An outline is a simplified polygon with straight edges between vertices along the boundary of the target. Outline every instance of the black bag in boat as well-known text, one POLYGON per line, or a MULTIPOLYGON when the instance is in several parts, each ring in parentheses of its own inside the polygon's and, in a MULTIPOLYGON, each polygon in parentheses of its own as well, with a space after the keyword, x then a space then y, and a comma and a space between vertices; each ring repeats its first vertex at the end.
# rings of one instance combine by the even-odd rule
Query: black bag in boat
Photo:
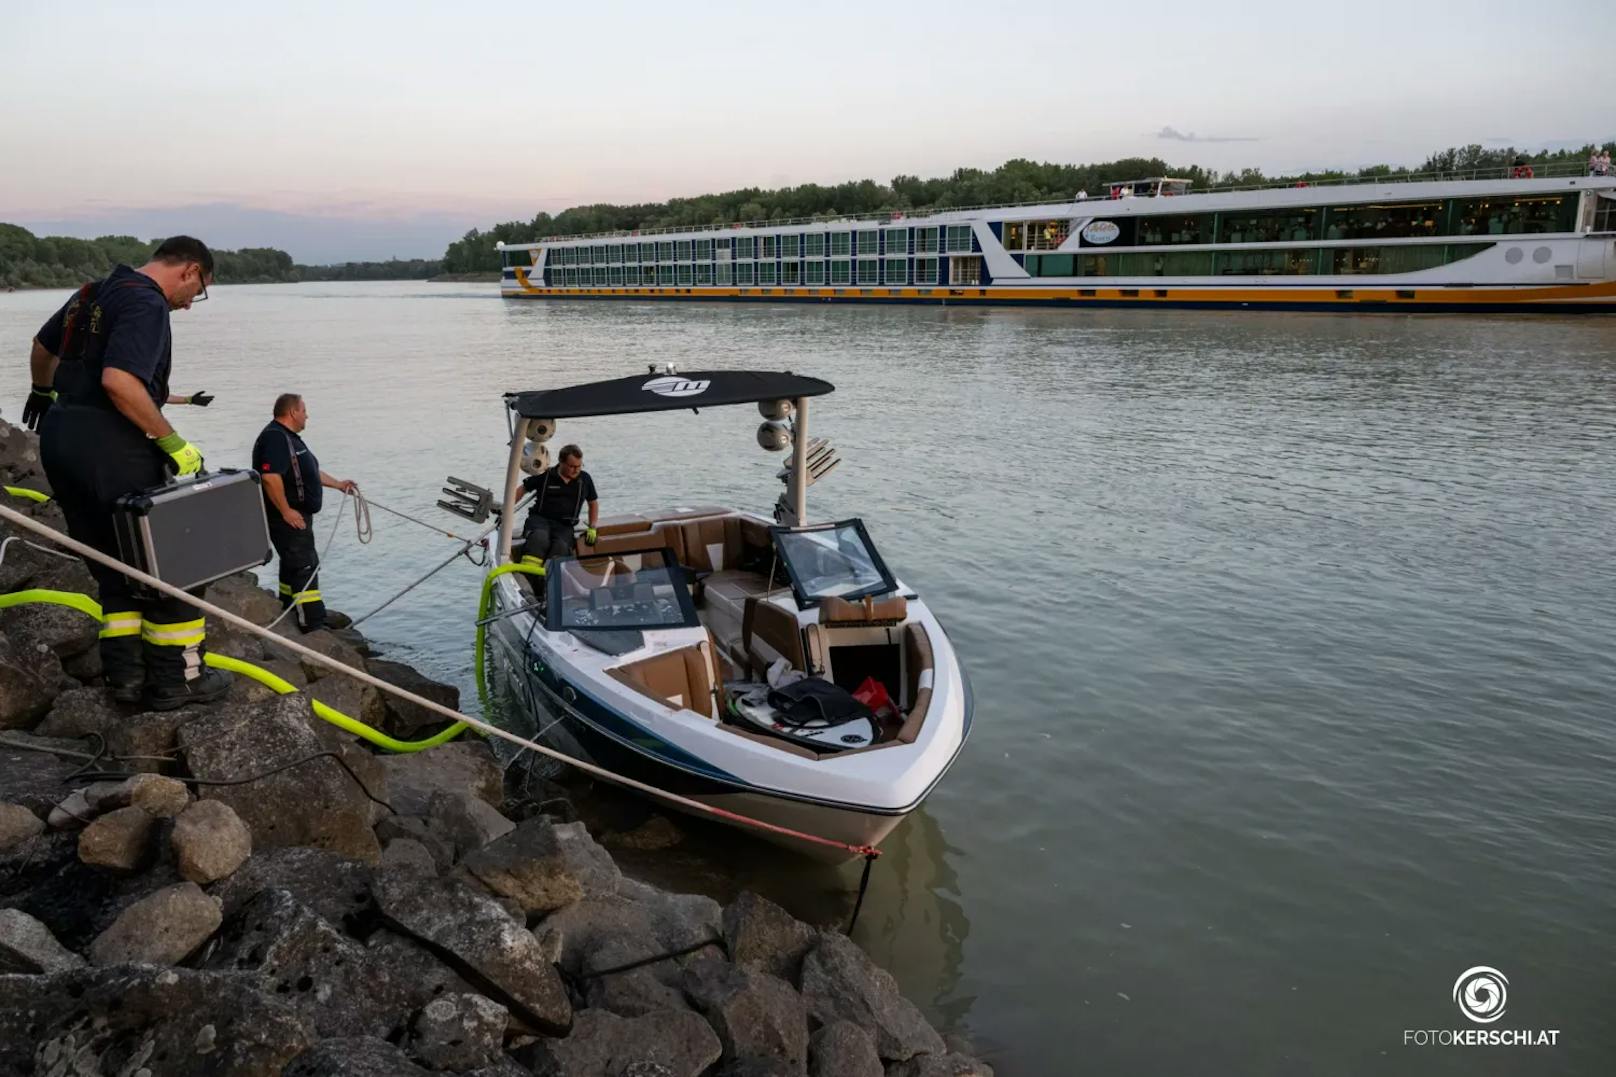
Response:
POLYGON ((800 727, 813 726, 831 726, 858 719, 874 719, 874 713, 845 689, 828 681, 810 677, 768 691, 767 702, 776 710, 779 722, 800 727))

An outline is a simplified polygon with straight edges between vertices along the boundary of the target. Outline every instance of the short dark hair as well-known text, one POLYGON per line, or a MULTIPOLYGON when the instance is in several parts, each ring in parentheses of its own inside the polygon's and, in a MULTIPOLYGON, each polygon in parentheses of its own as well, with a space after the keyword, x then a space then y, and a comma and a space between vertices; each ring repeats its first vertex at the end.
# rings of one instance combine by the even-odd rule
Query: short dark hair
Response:
POLYGON ((173 264, 180 263, 198 263, 207 275, 214 274, 214 258, 212 252, 202 241, 190 236, 180 235, 164 239, 151 256, 151 260, 173 264))
POLYGON ((300 394, 292 393, 283 393, 276 398, 273 409, 273 417, 278 418, 288 414, 303 399, 300 394))
POLYGON ((558 457, 558 461, 564 462, 569 459, 577 459, 581 461, 583 453, 580 447, 576 444, 569 443, 560 449, 558 457))

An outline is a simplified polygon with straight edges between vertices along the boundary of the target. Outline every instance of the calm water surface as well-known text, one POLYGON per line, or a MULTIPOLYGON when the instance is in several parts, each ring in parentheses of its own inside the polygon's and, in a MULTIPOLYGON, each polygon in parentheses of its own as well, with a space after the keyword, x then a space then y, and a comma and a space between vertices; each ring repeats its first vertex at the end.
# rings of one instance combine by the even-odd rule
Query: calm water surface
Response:
MULTIPOLYGON (((813 406, 814 432, 834 439, 846 463, 810 497, 816 515, 863 515, 889 561, 939 612, 976 683, 976 725, 962 760, 880 861, 856 935, 940 1024, 969 1036, 1004 1074, 1599 1073, 1616 1072, 1616 662, 1616 320, 992 311, 502 302, 480 285, 370 284, 236 287, 176 319, 176 389, 217 392, 212 408, 169 413, 213 464, 243 463, 278 391, 308 396, 311 444, 328 470, 358 479, 374 499, 467 528, 430 508, 445 474, 496 484, 504 460, 500 392, 637 373, 646 363, 792 369, 829 378, 838 392, 813 406), (1469 1026, 1448 997, 1455 977, 1473 965, 1494 965, 1510 978, 1506 1027, 1560 1029, 1554 1049, 1404 1048, 1403 1030, 1469 1026)), ((700 500, 768 508, 779 489, 746 409, 563 423, 562 439, 580 441, 608 513, 700 500)), ((683 823, 688 840, 669 852, 636 855, 640 870, 724 897, 747 885, 827 924, 847 915, 857 872, 810 869, 736 834, 683 823)), ((397 655, 472 692, 470 643, 478 573, 457 564, 365 627, 397 655)), ((450 551, 444 539, 379 513, 371 546, 340 534, 322 588, 337 607, 361 614, 450 551)), ((28 338, 63 295, 0 295, 0 329, 16 363, 0 405, 18 415, 28 338)))

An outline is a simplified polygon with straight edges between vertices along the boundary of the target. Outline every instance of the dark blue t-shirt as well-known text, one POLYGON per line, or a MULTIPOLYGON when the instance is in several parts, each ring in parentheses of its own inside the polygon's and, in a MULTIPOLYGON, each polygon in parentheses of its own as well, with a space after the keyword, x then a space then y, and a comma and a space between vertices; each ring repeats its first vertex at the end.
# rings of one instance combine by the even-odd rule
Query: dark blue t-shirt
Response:
MULTIPOLYGON (((253 447, 252 468, 261 474, 275 474, 281 478, 288 506, 306 514, 318 513, 323 503, 323 489, 321 485, 319 462, 300 436, 278 421, 272 421, 261 432, 253 447)), ((266 505, 272 508, 265 494, 266 505)))
MULTIPOLYGON (((62 402, 111 408, 111 403, 100 383, 104 368, 120 369, 140 379, 158 408, 167 404, 172 353, 169 301, 155 281, 126 265, 118 265, 94 292, 76 318, 75 335, 104 334, 106 343, 100 358, 78 361, 66 356, 58 368, 55 384, 62 402)), ((35 338, 52 355, 62 356, 65 317, 76 296, 49 318, 35 338)))

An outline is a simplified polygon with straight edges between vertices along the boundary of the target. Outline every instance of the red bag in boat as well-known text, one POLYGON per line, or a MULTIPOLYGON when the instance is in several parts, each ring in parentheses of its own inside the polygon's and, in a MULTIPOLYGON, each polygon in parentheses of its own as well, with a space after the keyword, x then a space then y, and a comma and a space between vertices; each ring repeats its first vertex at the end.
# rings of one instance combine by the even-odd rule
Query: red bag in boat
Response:
POLYGON ((857 689, 853 693, 853 697, 873 712, 880 713, 883 708, 891 708, 890 698, 883 684, 872 676, 867 676, 857 689))

